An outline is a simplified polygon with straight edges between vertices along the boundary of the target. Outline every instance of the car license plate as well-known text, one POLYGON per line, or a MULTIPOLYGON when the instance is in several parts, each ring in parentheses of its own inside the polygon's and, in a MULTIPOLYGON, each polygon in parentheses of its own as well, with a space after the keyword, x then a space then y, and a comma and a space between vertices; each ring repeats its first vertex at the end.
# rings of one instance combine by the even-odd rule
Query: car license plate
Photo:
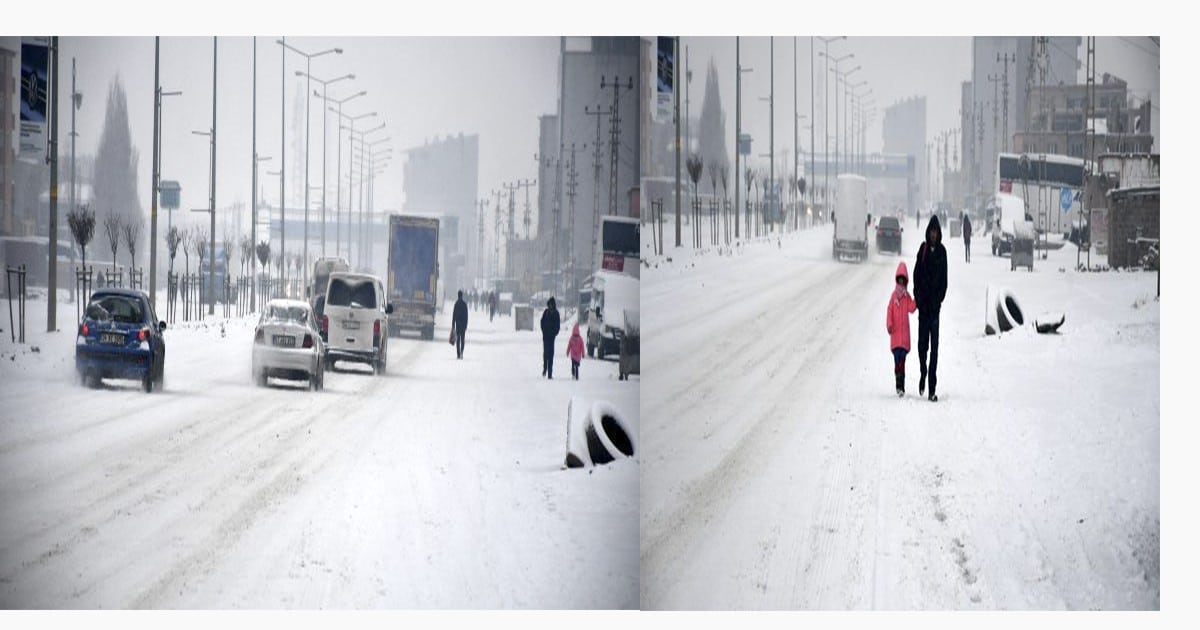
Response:
POLYGON ((124 345, 126 341, 126 337, 124 333, 103 333, 101 336, 101 343, 117 345, 124 345))
POLYGON ((358 330, 360 326, 359 322, 355 320, 343 320, 342 323, 343 328, 347 330, 358 330))
POLYGON ((274 345, 282 347, 295 347, 295 337, 284 335, 273 335, 272 340, 274 345))

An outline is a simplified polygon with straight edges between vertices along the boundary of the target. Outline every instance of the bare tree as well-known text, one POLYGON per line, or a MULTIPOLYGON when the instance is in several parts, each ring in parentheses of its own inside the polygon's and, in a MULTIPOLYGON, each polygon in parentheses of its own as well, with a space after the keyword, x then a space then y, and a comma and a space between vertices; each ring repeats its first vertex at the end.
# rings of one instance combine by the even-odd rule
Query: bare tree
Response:
POLYGON ((693 184, 694 194, 698 196, 698 183, 702 175, 704 163, 700 156, 694 154, 689 156, 686 161, 686 166, 689 177, 693 184))
POLYGON ((183 240, 183 236, 178 227, 172 226, 168 231, 166 237, 168 252, 172 267, 178 251, 180 244, 183 240))
POLYGON ((206 230, 198 229, 194 234, 192 243, 194 250, 197 254, 200 267, 202 270, 204 261, 208 252, 209 234, 206 230))
POLYGON ((248 272, 253 275, 253 264, 255 255, 253 242, 248 235, 244 235, 239 242, 239 251, 240 255, 239 268, 243 275, 248 272))
POLYGON ((267 263, 269 262, 271 254, 271 249, 269 243, 262 241, 254 249, 263 272, 265 274, 267 263))
POLYGON ((190 253, 193 249, 193 245, 195 238, 195 230, 190 228, 186 228, 181 231, 181 238, 182 246, 185 257, 185 276, 190 275, 190 253))
POLYGON ((103 221, 103 225, 108 242, 113 258, 113 270, 115 271, 117 264, 117 252, 119 248, 121 231, 123 222, 120 216, 114 212, 109 214, 103 221))
POLYGON ((87 205, 78 205, 67 214, 67 220, 74 240, 81 248, 83 266, 86 270, 86 248, 94 236, 95 222, 95 212, 87 205))
POLYGON ((229 275, 232 253, 233 255, 234 240, 233 236, 227 231, 223 233, 221 245, 223 250, 222 253, 225 263, 226 274, 229 275))
POLYGON ((136 249, 139 242, 143 226, 141 219, 131 219, 123 225, 123 232, 126 246, 130 254, 130 269, 132 270, 136 265, 136 249))
POLYGON ((723 197, 727 196, 727 185, 728 181, 729 167, 727 163, 723 163, 718 166, 717 170, 722 189, 722 195, 723 197))

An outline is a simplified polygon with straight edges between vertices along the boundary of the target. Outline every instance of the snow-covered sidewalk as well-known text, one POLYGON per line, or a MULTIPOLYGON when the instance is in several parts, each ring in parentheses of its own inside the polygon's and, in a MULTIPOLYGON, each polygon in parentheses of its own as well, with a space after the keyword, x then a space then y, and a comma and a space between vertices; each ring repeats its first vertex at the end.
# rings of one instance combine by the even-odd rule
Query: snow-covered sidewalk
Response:
POLYGON ((908 398, 895 398, 884 316, 896 263, 905 259, 911 271, 924 226, 905 223, 904 257, 874 254, 862 265, 832 262, 829 227, 758 240, 723 255, 673 250, 649 260, 643 275, 643 327, 646 338, 642 478, 642 604, 643 608, 1152 609, 1159 607, 1159 315, 1155 273, 1076 273, 1074 245, 1068 245, 1035 262, 1035 272, 1010 272, 1008 258, 993 258, 982 238, 973 239, 973 262, 965 264, 961 239, 948 239, 949 289, 942 312, 938 404, 917 397, 916 314, 912 319, 914 354, 908 358, 908 398), (1011 288, 1028 314, 1057 310, 1067 315, 1060 335, 1039 335, 1026 328, 999 337, 983 335, 987 287, 1011 288))

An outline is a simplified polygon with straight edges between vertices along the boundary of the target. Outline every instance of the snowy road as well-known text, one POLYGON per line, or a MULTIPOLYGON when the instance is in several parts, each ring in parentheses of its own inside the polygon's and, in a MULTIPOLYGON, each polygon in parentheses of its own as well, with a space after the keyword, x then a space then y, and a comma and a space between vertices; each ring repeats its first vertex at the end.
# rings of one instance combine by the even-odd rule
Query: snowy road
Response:
MULTIPOLYGON (((638 606, 638 461, 627 460, 589 471, 562 471, 567 403, 572 395, 612 402, 636 426, 639 381, 618 382, 615 363, 584 360, 581 382, 569 381, 569 363, 561 356, 556 381, 539 380, 541 341, 530 332, 514 332, 509 316, 491 323, 473 311, 463 362, 446 343, 448 316, 439 318, 438 343, 392 338, 387 375, 376 377, 358 366, 326 375, 326 390, 315 394, 276 380, 265 391, 250 384, 251 322, 233 319, 222 335, 218 324, 173 326, 167 331, 166 392, 146 396, 130 382, 108 381, 103 392, 87 390, 72 383, 73 334, 30 335, 39 352, 5 342, 0 357, 0 608, 613 608, 638 606)), ((45 302, 30 302, 30 331, 44 330, 45 302)), ((73 306, 64 304, 59 329, 73 330, 73 306)), ((558 336, 559 353, 565 353, 567 334, 558 336)))
MULTIPOLYGON (((862 265, 832 262, 829 227, 747 245, 733 255, 677 253, 652 261, 643 278, 644 357, 641 548, 643 608, 789 609, 1158 608, 1158 585, 1158 314, 1154 274, 1077 274, 1057 271, 1074 266, 1074 246, 1056 252, 1033 273, 1010 274, 1007 259, 995 259, 976 240, 973 263, 964 265, 961 240, 948 241, 950 289, 942 313, 938 404, 916 397, 917 357, 908 360, 908 398, 896 399, 883 315, 898 257, 874 254, 862 265), (1020 330, 1000 338, 982 336, 984 292, 989 283, 1010 286, 1029 311, 1058 310, 1068 313, 1062 336, 1047 337, 1020 330)), ((904 259, 912 269, 919 230, 906 222, 904 259)))

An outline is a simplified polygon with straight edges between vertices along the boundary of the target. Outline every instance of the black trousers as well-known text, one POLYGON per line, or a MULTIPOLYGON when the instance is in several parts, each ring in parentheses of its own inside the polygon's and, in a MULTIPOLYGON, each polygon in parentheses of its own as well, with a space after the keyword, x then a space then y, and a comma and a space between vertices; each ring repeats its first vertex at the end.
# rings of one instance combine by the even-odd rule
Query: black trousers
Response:
POLYGON ((457 357, 461 359, 463 357, 463 353, 465 345, 465 329, 456 329, 456 343, 457 357))
POLYGON ((964 239, 965 252, 965 256, 966 262, 970 263, 970 238, 964 239))
POLYGON ((543 338, 543 370, 547 378, 552 378, 554 351, 554 338, 543 338))
POLYGON ((922 310, 918 312, 918 352, 921 374, 923 378, 928 374, 929 393, 936 393, 938 355, 939 347, 939 323, 940 313, 922 310), (927 362, 927 351, 929 352, 928 363, 927 362))

